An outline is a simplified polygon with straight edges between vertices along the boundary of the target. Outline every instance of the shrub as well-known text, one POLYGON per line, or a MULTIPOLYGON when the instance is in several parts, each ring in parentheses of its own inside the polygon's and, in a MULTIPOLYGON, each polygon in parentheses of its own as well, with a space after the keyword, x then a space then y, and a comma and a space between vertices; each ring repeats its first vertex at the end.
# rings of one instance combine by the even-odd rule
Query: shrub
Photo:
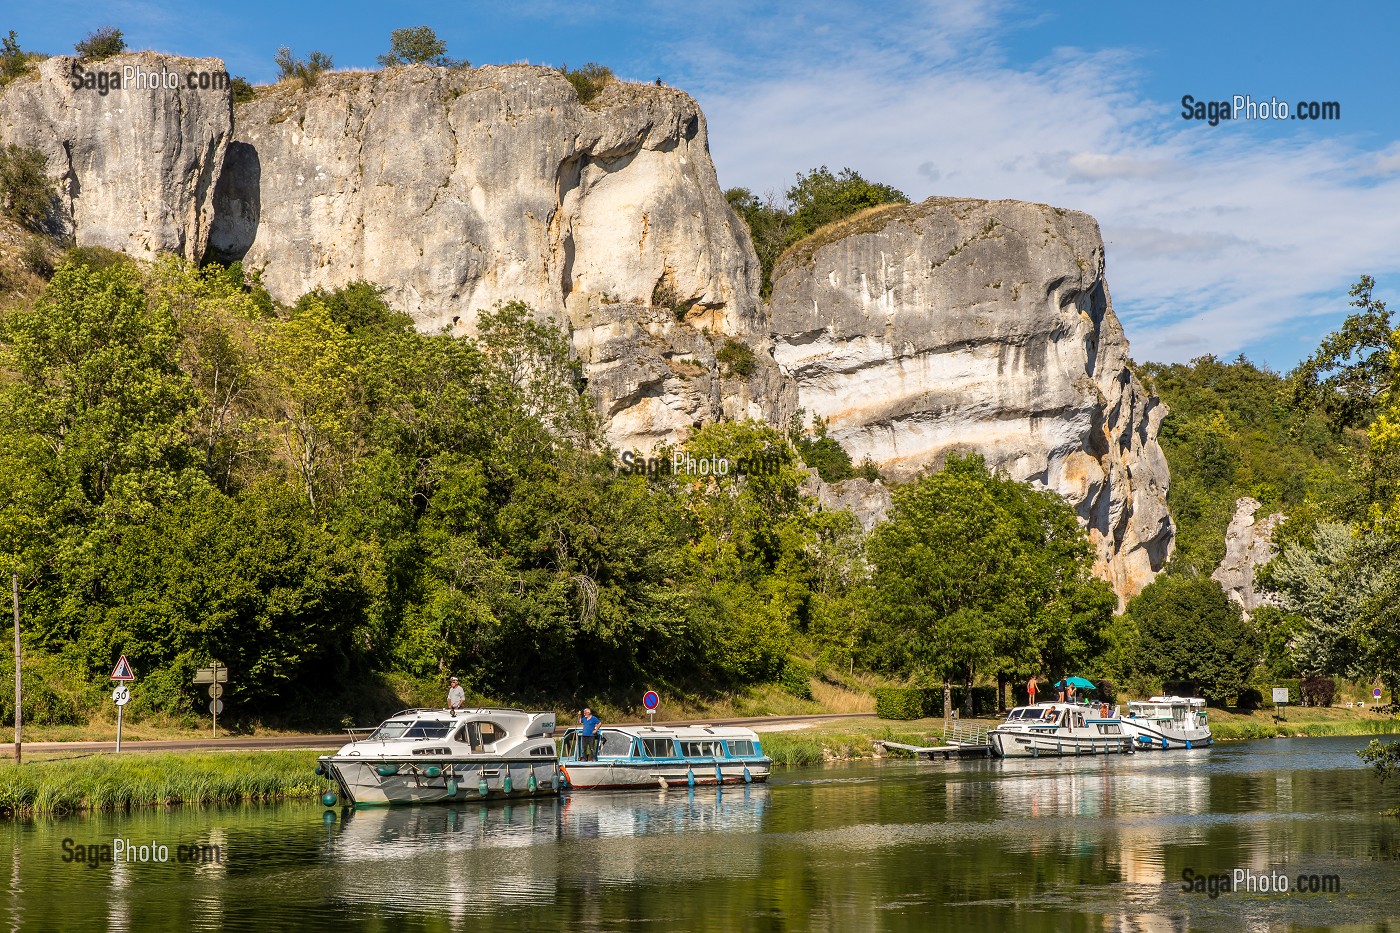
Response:
POLYGON ((811 667, 804 662, 793 658, 787 658, 779 678, 779 684, 784 691, 799 699, 809 700, 813 699, 810 680, 814 673, 811 667))
POLYGON ((22 265, 33 274, 47 278, 52 276, 54 269, 53 265, 49 258, 48 251, 43 240, 38 238, 29 239, 22 252, 20 259, 22 265))
POLYGON ((235 76, 231 78, 230 84, 234 103, 240 103, 250 101, 256 98, 256 94, 253 85, 244 78, 240 76, 235 76))
POLYGON ((1263 702, 1263 694, 1258 688, 1251 687, 1241 691, 1237 699, 1237 707, 1246 710, 1255 710, 1259 709, 1263 702))
POLYGON ((308 88, 314 86, 321 74, 333 68, 333 60, 330 55, 314 50, 305 60, 296 58, 288 46, 279 47, 274 59, 279 71, 279 82, 299 81, 308 88))
POLYGON ((470 67, 470 63, 464 60, 452 60, 446 54, 447 46, 428 25, 392 30, 390 52, 377 58, 381 68, 412 64, 425 64, 446 67, 470 67))
POLYGON ((608 84, 616 80, 613 71, 606 66, 590 61, 577 70, 569 70, 566 64, 560 70, 577 92, 580 102, 586 105, 592 102, 608 84))
POLYGON ((0 151, 0 207, 6 216, 23 226, 36 232, 45 232, 51 217, 57 207, 57 198, 53 184, 46 173, 46 158, 40 150, 10 144, 0 151))
POLYGON ((0 86, 22 76, 28 72, 32 56, 22 51, 17 40, 17 35, 14 30, 10 30, 5 38, 0 39, 0 86))
POLYGON ((721 364, 724 375, 742 378, 747 378, 757 372, 758 368, 757 360, 751 348, 745 344, 733 338, 728 338, 716 355, 716 360, 721 364))
POLYGON ((874 690, 876 715, 880 718, 898 720, 909 720, 921 718, 924 714, 924 690, 914 687, 891 687, 874 690))
POLYGON ((93 271, 99 271, 115 265, 131 262, 128 256, 118 251, 99 246, 78 246, 70 249, 65 253, 61 264, 81 266, 93 271))
POLYGON ((114 56, 126 51, 127 47, 121 30, 111 26, 104 26, 87 35, 84 39, 75 44, 75 53, 80 60, 99 60, 114 56))
POLYGON ((1332 677, 1310 676, 1301 679, 1300 686, 1303 702, 1310 706, 1321 707, 1331 707, 1336 694, 1336 682, 1332 677))

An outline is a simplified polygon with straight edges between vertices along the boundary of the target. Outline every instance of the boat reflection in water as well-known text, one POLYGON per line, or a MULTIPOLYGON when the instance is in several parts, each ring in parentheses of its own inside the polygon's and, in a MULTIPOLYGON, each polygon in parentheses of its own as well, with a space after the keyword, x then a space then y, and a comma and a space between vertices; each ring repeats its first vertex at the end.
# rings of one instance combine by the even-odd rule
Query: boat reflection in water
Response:
POLYGON ((714 841, 714 833, 733 833, 753 837, 762 832, 771 792, 766 785, 746 785, 729 789, 704 788, 646 792, 595 792, 506 803, 449 804, 437 807, 346 809, 342 821, 328 825, 324 855, 337 880, 336 902, 401 912, 441 911, 457 922, 497 914, 503 909, 551 909, 564 887, 628 883, 654 870, 679 875, 684 867, 696 872, 711 860, 714 873, 734 872, 736 860, 714 841), (681 842, 686 867, 653 858, 660 836, 681 842), (365 883, 367 863, 373 863, 374 883, 365 883))

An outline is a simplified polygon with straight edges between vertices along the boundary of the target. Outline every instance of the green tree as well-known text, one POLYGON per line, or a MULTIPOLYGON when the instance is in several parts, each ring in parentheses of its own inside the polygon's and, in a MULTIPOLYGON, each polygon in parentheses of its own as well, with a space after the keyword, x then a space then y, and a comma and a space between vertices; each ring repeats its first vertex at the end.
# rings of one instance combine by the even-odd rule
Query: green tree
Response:
POLYGON ((1366 427, 1378 413, 1380 402, 1392 389, 1400 363, 1400 339, 1385 303, 1374 296, 1375 279, 1363 275, 1350 290, 1350 306, 1359 310, 1347 317, 1339 330, 1327 336, 1317 351, 1301 363, 1290 378, 1290 402, 1296 410, 1323 410, 1335 429, 1366 427))
POLYGON ((803 412, 799 411, 794 416, 789 429, 789 435, 805 465, 816 470, 823 481, 832 483, 847 479, 857 474, 850 456, 835 439, 829 436, 828 420, 820 417, 814 419, 811 434, 807 432, 802 423, 803 412))
POLYGON ((797 238, 811 234, 821 227, 869 208, 887 204, 908 204, 910 198, 890 185, 868 181, 852 168, 843 168, 839 174, 834 174, 824 165, 805 174, 799 173, 795 184, 787 192, 787 199, 792 216, 793 228, 797 238))
POLYGON ((40 150, 10 144, 0 149, 0 208, 6 216, 32 231, 44 233, 59 206, 54 184, 48 176, 45 156, 40 150))
POLYGON ((35 56, 22 50, 19 44, 15 30, 9 30, 7 35, 0 39, 0 86, 25 75, 30 69, 30 63, 35 56))
POLYGON ((1126 615, 1137 631, 1138 669, 1161 682, 1189 681, 1203 698, 1220 706, 1247 687, 1260 659, 1260 643, 1255 630, 1244 620, 1241 611, 1211 578, 1163 575, 1146 587, 1128 604, 1126 615))
POLYGON ((1059 497, 988 471, 980 456, 950 457, 943 470, 895 491, 889 519, 872 533, 869 545, 877 607, 889 632, 884 650, 898 653, 894 669, 915 679, 943 682, 946 714, 953 679, 971 685, 978 673, 1049 664, 1059 677, 1072 666, 1088 664, 1101 648, 1100 630, 1107 625, 1113 606, 1105 587, 1091 582, 1092 553, 1070 507, 1059 497))
POLYGON ((447 55, 447 44, 438 37, 433 29, 427 26, 419 26, 392 30, 389 54, 377 56, 380 67, 390 67, 414 64, 424 64, 447 67, 470 67, 469 62, 450 59, 447 55))
POLYGON ((75 44, 75 55, 82 60, 101 60, 126 52, 127 46, 121 30, 113 26, 104 26, 86 35, 84 39, 75 44))
POLYGON ((307 87, 314 86, 322 73, 332 70, 334 66, 332 56, 319 51, 312 51, 306 59, 297 59, 289 46, 281 46, 273 58, 279 73, 278 80, 282 82, 297 81, 307 87))

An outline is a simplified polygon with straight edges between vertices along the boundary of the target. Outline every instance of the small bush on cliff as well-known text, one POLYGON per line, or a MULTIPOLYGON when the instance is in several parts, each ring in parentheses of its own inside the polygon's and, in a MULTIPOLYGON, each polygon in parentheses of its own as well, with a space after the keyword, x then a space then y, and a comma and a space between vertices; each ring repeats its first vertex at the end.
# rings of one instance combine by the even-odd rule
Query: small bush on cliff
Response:
POLYGON ((582 104, 586 105, 592 102, 608 84, 616 80, 614 73, 609 67, 591 61, 577 70, 570 70, 565 64, 560 70, 576 91, 582 104))
POLYGON ((104 26, 90 33, 74 46, 76 56, 82 60, 101 60, 126 52, 127 46, 121 30, 113 26, 104 26))
POLYGON ((426 25, 392 30, 390 52, 377 58, 382 68, 414 64, 425 64, 444 67, 471 67, 467 60, 455 60, 448 57, 446 43, 438 37, 433 29, 426 25))
POLYGON ((742 378, 747 378, 757 372, 758 366, 756 358, 751 348, 745 344, 732 338, 728 338, 716 355, 716 359, 721 365, 725 375, 742 378))
POLYGON ((253 85, 241 76, 235 76, 231 78, 230 84, 232 93, 232 98, 235 104, 250 101, 256 98, 256 93, 253 85))
POLYGON ((320 51, 312 51, 305 60, 296 58, 288 46, 279 47, 274 59, 279 71, 279 82, 298 81, 306 87, 313 87, 320 75, 333 68, 333 57, 320 51))
POLYGON ((45 232, 57 201, 53 184, 47 175, 45 156, 39 150, 10 144, 0 151, 0 209, 10 219, 35 232, 45 232))
POLYGON ((804 412, 799 411, 792 420, 788 434, 806 466, 816 469, 822 480, 831 483, 842 481, 855 475, 852 461, 846 450, 833 438, 828 435, 828 420, 819 416, 814 419, 812 433, 807 432, 802 424, 804 412))
POLYGON ((32 61, 42 57, 35 54, 25 52, 21 49, 17 39, 17 34, 14 30, 10 30, 7 36, 0 40, 0 86, 24 75, 28 72, 32 61))

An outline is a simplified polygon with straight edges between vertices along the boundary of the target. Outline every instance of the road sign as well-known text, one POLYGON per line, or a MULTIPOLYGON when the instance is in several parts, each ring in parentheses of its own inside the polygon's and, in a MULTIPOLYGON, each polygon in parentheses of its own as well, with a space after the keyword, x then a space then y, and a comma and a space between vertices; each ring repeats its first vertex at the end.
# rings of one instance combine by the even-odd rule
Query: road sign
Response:
POLYGON ((123 683, 116 687, 113 692, 112 696, 114 703, 120 707, 125 705, 131 700, 131 695, 129 687, 123 683))
POLYGON ((116 681, 132 681, 136 679, 134 672, 124 653, 117 663, 109 679, 116 681))
POLYGON ((223 711, 224 707, 224 702, 220 699, 214 699, 210 701, 210 708, 212 713, 217 714, 223 711))
POLYGON ((643 704, 648 711, 655 711, 659 705, 659 697, 657 693, 653 691, 647 691, 644 695, 643 700, 643 704))
POLYGON ((208 687, 208 693, 211 698, 217 699, 222 697, 225 687, 221 684, 213 684, 208 687))
POLYGON ((1373 689, 1373 698, 1378 699, 1382 698, 1382 689, 1378 687, 1373 689))
POLYGON ((1275 704, 1285 704, 1289 702, 1289 689, 1285 687, 1274 687, 1272 690, 1272 699, 1275 704))
POLYGON ((216 682, 223 683, 228 681, 228 668, 221 666, 217 668, 206 668, 198 669, 195 674, 192 682, 197 685, 204 684, 211 684, 216 682))

